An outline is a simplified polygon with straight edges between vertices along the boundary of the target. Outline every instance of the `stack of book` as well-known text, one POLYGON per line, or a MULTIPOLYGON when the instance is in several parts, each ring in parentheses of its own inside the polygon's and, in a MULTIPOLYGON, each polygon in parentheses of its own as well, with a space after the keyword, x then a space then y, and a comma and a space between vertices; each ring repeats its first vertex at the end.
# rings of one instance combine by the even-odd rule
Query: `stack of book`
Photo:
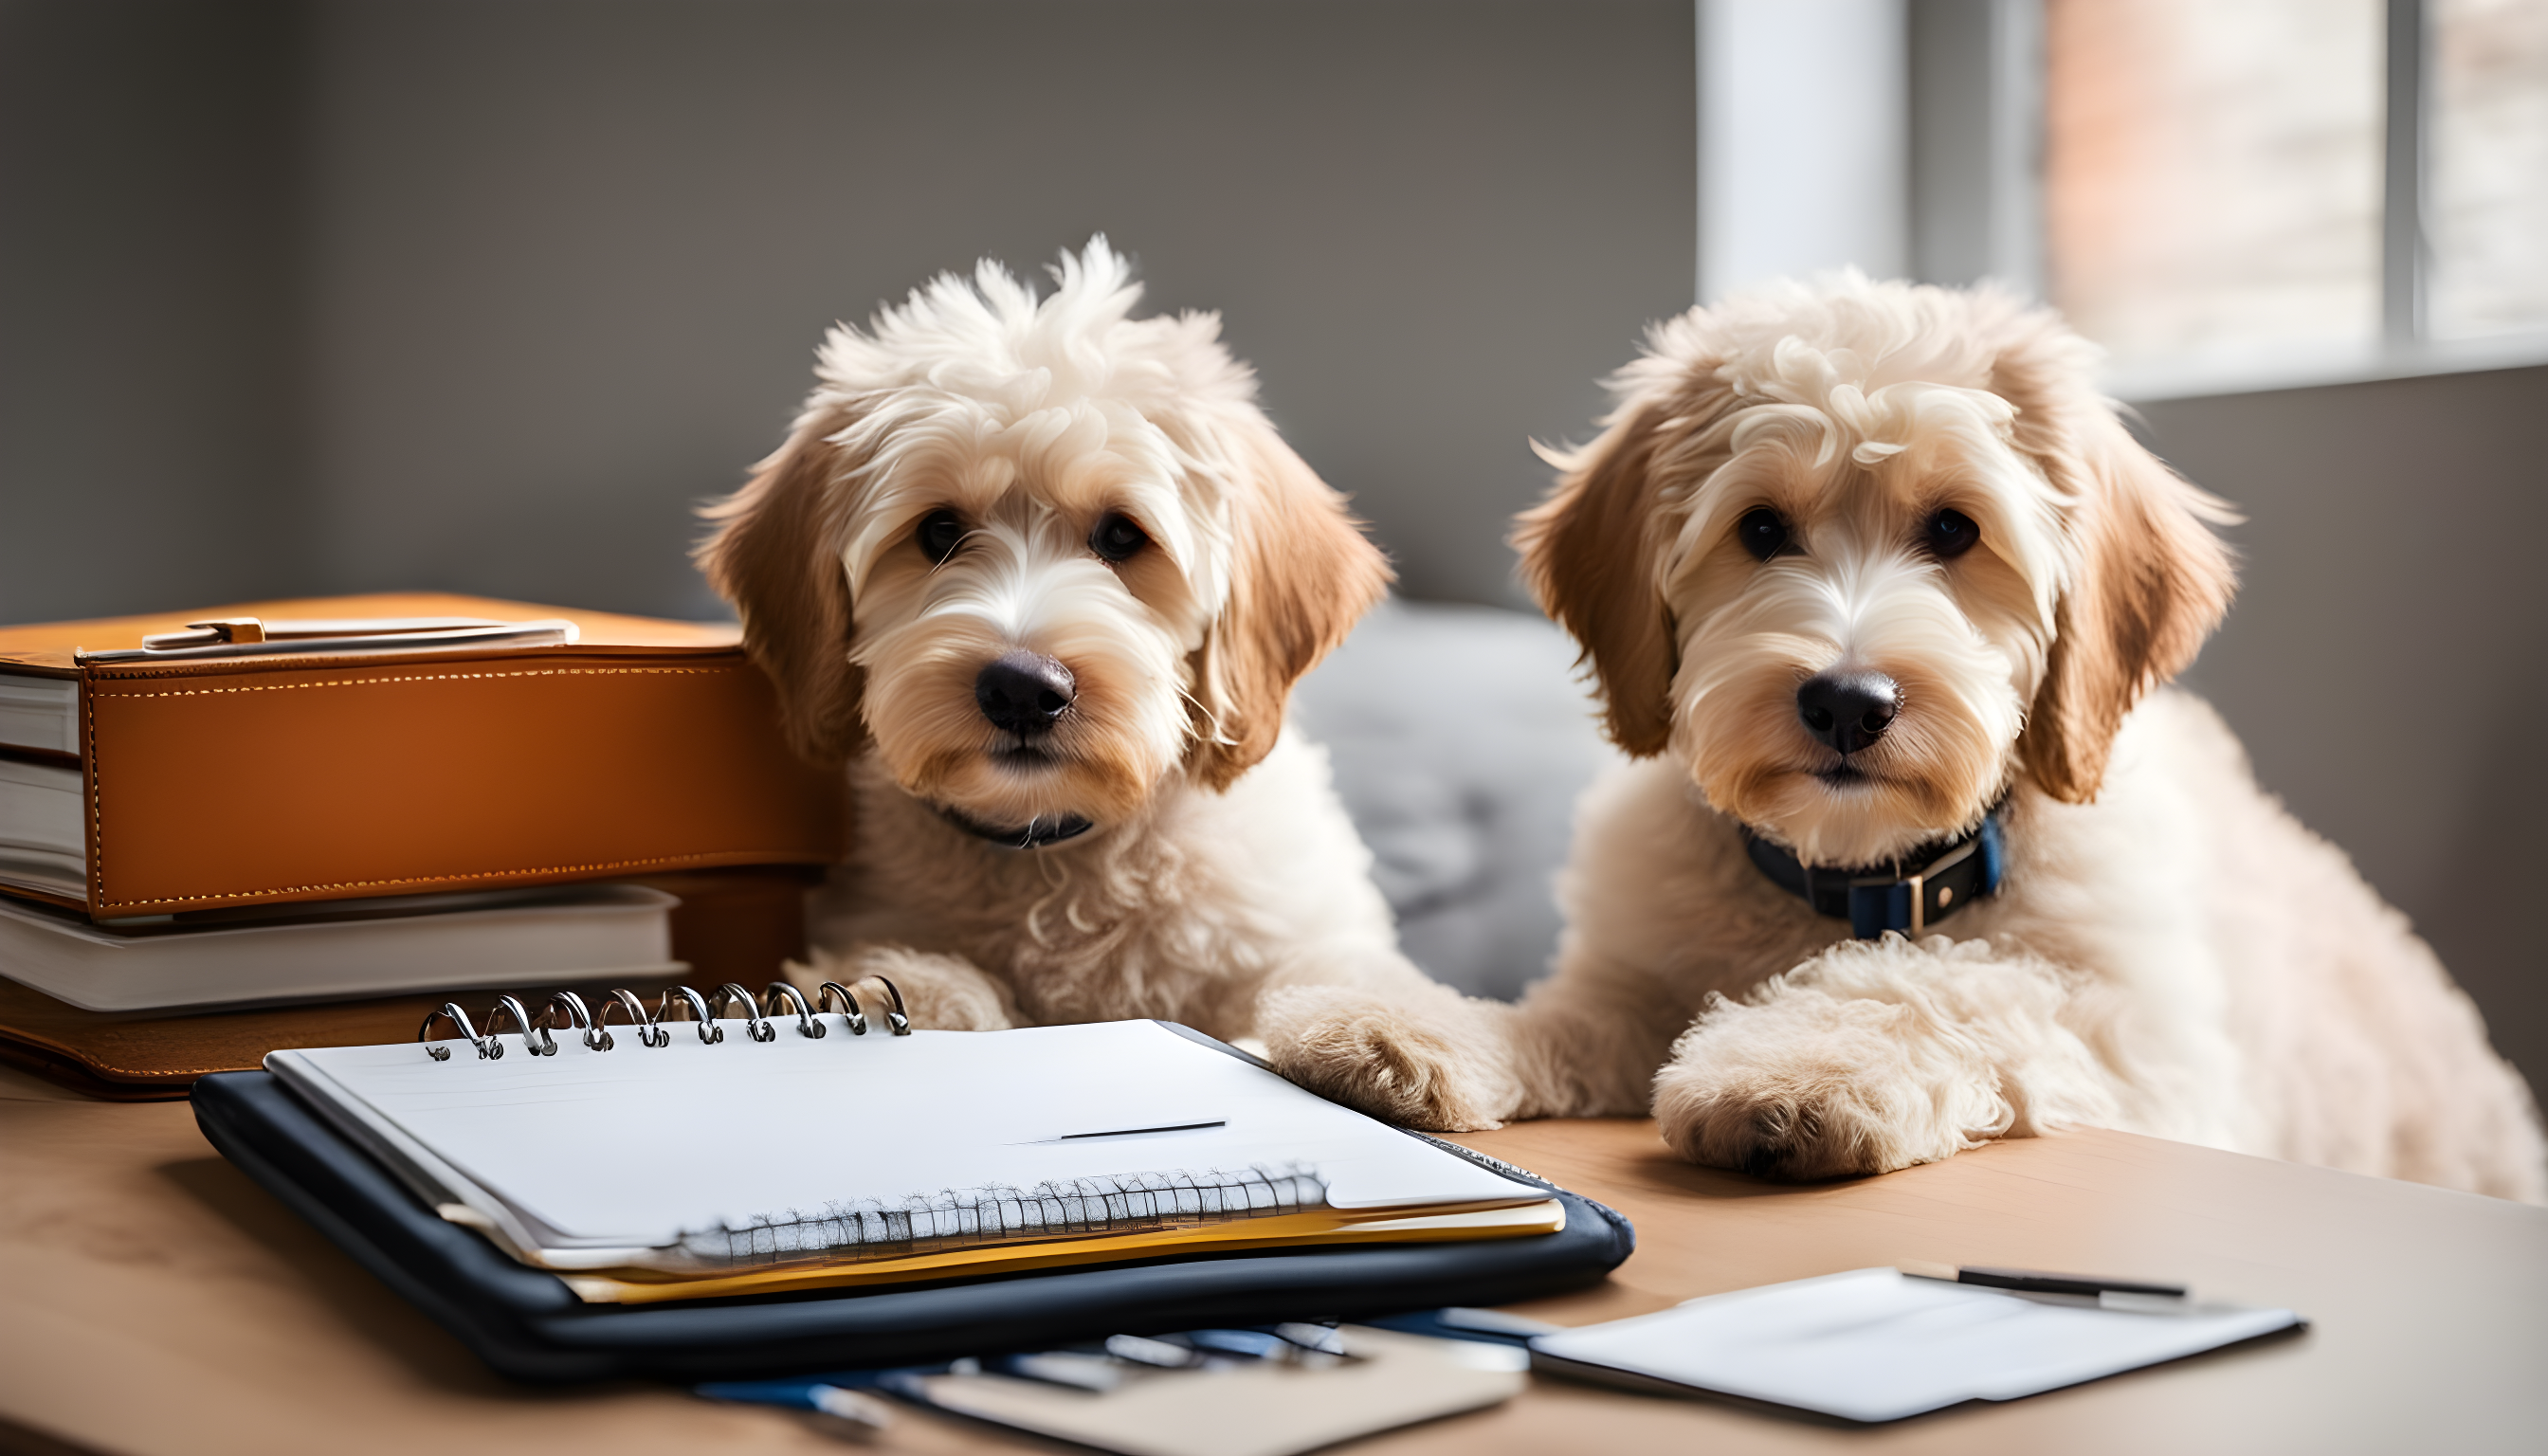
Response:
POLYGON ((446 595, 381 595, 244 604, 192 613, 0 628, 0 1058, 109 1097, 176 1097, 207 1072, 253 1066, 275 1047, 404 1038, 452 991, 525 981, 571 985, 673 977, 765 981, 802 948, 802 894, 844 846, 840 781, 795 760, 780 737, 771 685, 741 651, 738 629, 446 595))

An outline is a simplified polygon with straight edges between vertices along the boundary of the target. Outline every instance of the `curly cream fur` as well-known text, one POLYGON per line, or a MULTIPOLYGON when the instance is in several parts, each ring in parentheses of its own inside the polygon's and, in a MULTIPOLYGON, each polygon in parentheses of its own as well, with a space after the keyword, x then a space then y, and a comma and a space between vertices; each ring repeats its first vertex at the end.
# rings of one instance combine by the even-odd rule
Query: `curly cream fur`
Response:
POLYGON ((1614 738, 1641 757, 1587 791, 1560 895, 1569 920, 1554 973, 1515 1007, 1308 987, 1267 1002, 1272 1056, 1296 1076, 1376 1111, 1446 1129, 1526 1117, 1655 1113, 1668 1143, 1692 1160, 1799 1179, 1869 1173, 1947 1157, 1985 1139, 2091 1124, 2530 1201, 2548 1200, 2548 1163, 2532 1099, 2429 950, 2349 864, 2259 788, 2236 742, 2206 704, 2160 683, 2188 661, 2229 600, 2230 561, 2207 527, 2228 513, 2134 445, 2088 384, 2092 352, 2050 317, 2000 297, 1842 278, 1776 287, 1670 321, 1618 381, 1619 410, 1518 531, 1527 579, 1587 648, 1614 738), (1858 942, 1754 868, 1737 820, 1820 865, 1864 865, 1972 826, 1997 802, 2011 853, 2004 887, 1924 938, 1858 942), (1796 684, 1832 667, 1881 670, 1905 686, 1900 717, 1847 767, 1796 725, 1796 684), (1794 524, 1797 552, 1756 562, 1731 537, 1735 520, 1766 504, 1794 524), (1982 545, 1951 561, 1919 550, 1923 514, 1944 505, 1979 521, 1982 545))
POLYGON ((1223 792, 1181 782, 1164 785, 1134 822, 1036 852, 1009 851, 960 832, 896 787, 872 760, 852 771, 859 841, 813 923, 816 944, 839 949, 798 979, 809 985, 841 970, 890 975, 912 1001, 916 1024, 970 1029, 1159 1017, 1228 1040, 1259 1036, 1258 999, 1273 988, 1314 983, 1360 984, 1414 1003, 1445 995, 1400 956, 1388 908, 1369 878, 1370 857, 1333 794, 1324 750, 1287 733, 1266 759, 1223 792))

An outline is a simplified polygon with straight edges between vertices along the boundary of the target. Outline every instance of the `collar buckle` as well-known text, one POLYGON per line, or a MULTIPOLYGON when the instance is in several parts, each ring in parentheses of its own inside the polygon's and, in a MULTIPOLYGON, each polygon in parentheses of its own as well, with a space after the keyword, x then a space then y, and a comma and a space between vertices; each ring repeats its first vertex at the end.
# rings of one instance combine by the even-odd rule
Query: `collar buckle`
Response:
POLYGON ((1905 875, 1898 860, 1891 873, 1842 875, 1805 866, 1791 853, 1744 830, 1750 857, 1767 877, 1805 900, 1818 914, 1850 920, 1855 938, 1875 940, 1890 931, 1916 937, 1957 910, 1996 891, 2004 874, 2005 851, 1997 809, 1993 810, 1976 830, 1928 860, 1912 859, 1921 868, 1905 875))

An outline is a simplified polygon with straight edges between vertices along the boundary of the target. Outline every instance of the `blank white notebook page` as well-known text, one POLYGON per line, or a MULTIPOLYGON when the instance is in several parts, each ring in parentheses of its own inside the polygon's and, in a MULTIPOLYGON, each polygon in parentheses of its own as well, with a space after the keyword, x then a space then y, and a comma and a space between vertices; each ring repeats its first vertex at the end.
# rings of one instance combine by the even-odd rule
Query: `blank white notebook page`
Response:
POLYGON ((742 1021, 723 1021, 724 1043, 704 1046, 689 1023, 670 1023, 671 1046, 645 1048, 625 1027, 605 1053, 561 1035, 555 1056, 532 1057, 509 1036, 503 1058, 482 1060, 465 1041, 436 1062, 420 1044, 277 1051, 266 1064, 286 1080, 351 1113, 430 1171, 436 1161, 537 1222, 536 1242, 552 1248, 662 1247, 688 1232, 816 1215, 832 1204, 1123 1174, 1196 1172, 1300 1163, 1326 1183, 1330 1206, 1355 1209, 1542 1198, 1546 1195, 1304 1091, 1264 1068, 1146 1021, 958 1034, 802 1036, 791 1019, 776 1022, 777 1041, 752 1043, 742 1021))
POLYGON ((1703 1298, 1654 1315, 1574 1329, 1533 1339, 1534 1352, 1682 1385, 1867 1421, 1890 1420, 1974 1399, 2002 1400, 2031 1395, 2232 1343, 2299 1323, 2292 1311, 2197 1306, 2174 1312, 2112 1309, 2038 1300, 1984 1288, 1912 1277, 1879 1267, 1703 1298))

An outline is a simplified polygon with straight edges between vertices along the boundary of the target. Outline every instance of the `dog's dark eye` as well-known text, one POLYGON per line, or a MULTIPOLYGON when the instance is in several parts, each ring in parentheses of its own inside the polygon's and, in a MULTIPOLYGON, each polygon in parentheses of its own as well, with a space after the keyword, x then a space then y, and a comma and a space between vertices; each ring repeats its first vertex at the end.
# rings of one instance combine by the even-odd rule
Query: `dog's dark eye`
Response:
POLYGON ((1737 523, 1736 534, 1746 550, 1758 560, 1765 561, 1791 549, 1792 535, 1788 523, 1780 513, 1769 507, 1756 507, 1743 515, 1737 523))
POLYGON ((1138 523, 1120 512, 1110 512, 1099 520, 1089 539, 1090 548, 1100 557, 1112 563, 1124 563, 1147 545, 1149 539, 1138 523))
POLYGON ((1926 529, 1927 544, 1932 552, 1941 559, 1953 559, 1965 553, 1978 543, 1980 534, 1979 526, 1971 517, 1952 508, 1944 508, 1930 516, 1926 529))
POLYGON ((916 528, 915 537, 920 549, 935 563, 943 563, 955 553, 966 531, 961 519, 953 509, 939 508, 923 517, 916 528))

